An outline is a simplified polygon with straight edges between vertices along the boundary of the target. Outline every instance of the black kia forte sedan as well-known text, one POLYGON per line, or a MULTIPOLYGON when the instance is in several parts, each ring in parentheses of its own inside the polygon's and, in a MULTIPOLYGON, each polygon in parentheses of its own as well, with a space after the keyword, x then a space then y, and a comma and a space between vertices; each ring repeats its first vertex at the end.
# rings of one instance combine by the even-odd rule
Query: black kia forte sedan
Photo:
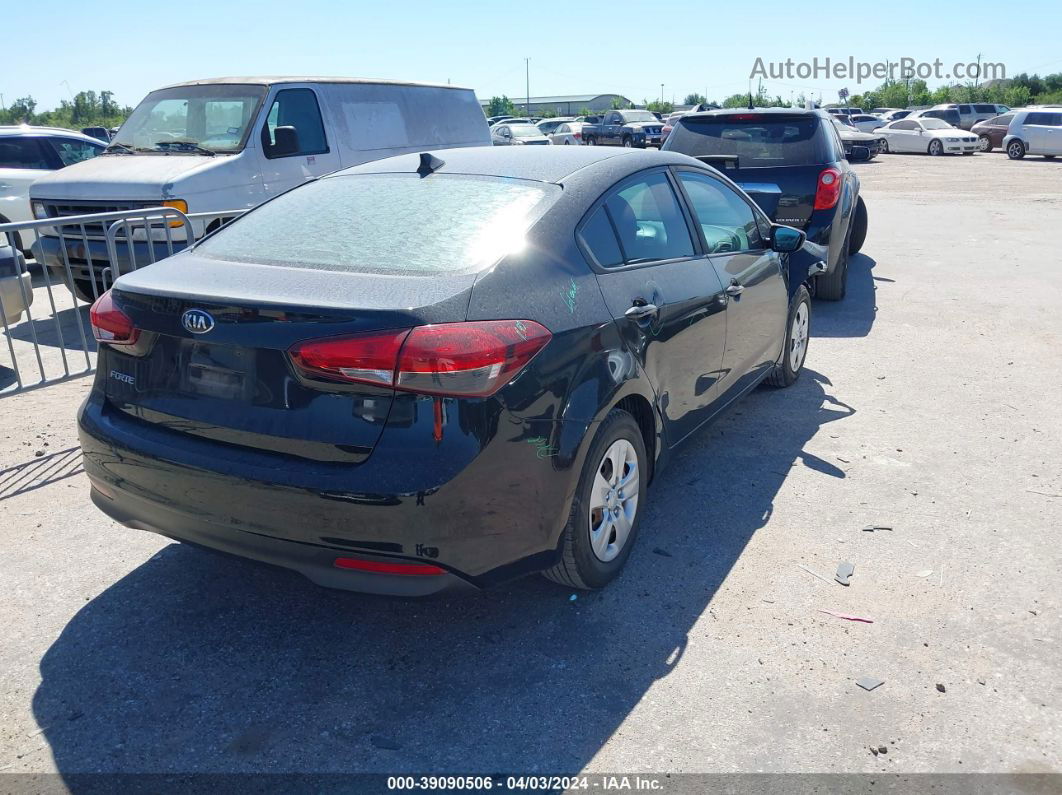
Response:
POLYGON ((454 586, 486 586, 535 570, 576 589, 602 587, 620 572, 634 545, 650 482, 676 445, 757 384, 789 385, 802 369, 808 338, 811 302, 804 286, 789 290, 784 259, 804 242, 803 232, 772 223, 740 189, 712 168, 684 155, 621 148, 459 149, 395 157, 342 171, 276 197, 177 256, 120 277, 91 309, 91 321, 100 349, 96 382, 79 415, 80 435, 94 504, 119 522, 183 541, 295 569, 325 587, 417 596, 454 586))

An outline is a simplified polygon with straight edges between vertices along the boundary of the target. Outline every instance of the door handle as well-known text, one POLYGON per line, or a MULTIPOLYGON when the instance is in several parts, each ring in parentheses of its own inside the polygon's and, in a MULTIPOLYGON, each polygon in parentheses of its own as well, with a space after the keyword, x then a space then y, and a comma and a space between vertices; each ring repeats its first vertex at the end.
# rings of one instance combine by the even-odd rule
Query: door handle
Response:
POLYGON ((729 286, 725 288, 725 292, 730 296, 736 297, 741 295, 746 287, 740 284, 734 279, 729 286))
POLYGON ((625 317, 635 320, 642 320, 651 317, 655 317, 660 313, 658 308, 655 304, 647 303, 638 298, 635 304, 625 311, 625 317))

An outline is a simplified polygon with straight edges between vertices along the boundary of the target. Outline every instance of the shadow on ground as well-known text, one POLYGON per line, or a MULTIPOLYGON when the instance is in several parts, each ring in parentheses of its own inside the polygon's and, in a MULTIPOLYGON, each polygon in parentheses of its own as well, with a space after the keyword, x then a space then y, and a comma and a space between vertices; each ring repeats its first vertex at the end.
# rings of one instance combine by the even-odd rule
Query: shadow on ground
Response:
MULTIPOLYGON (((854 410, 831 397, 828 377, 808 370, 789 391, 757 390, 727 417, 689 442, 651 488, 639 542, 623 576, 602 592, 576 596, 536 576, 481 594, 412 601, 321 590, 296 574, 173 544, 88 602, 61 632, 40 663, 42 680, 32 704, 60 772, 359 771, 463 772, 488 770, 574 772, 586 766, 655 682, 668 675, 681 660, 689 633, 753 535, 767 520, 792 466, 807 466, 833 478, 844 473, 802 450, 822 425, 849 417, 854 410)), ((870 328, 836 312, 817 323, 818 334, 842 334, 836 326, 870 328)))
POLYGON ((61 451, 34 457, 28 461, 0 470, 0 501, 47 486, 83 472, 80 447, 71 447, 61 451))
POLYGON ((820 300, 815 302, 812 321, 814 336, 827 337, 863 337, 869 334, 875 320, 877 310, 873 270, 877 261, 864 253, 850 255, 846 297, 838 302, 820 300))
POLYGON ((85 350, 93 354, 97 349, 96 342, 92 334, 89 319, 88 304, 82 304, 76 309, 72 307, 61 310, 52 315, 45 292, 43 301, 39 295, 31 309, 34 318, 30 321, 24 317, 22 321, 9 329, 10 336, 14 339, 43 346, 54 347, 76 352, 83 357, 85 350))

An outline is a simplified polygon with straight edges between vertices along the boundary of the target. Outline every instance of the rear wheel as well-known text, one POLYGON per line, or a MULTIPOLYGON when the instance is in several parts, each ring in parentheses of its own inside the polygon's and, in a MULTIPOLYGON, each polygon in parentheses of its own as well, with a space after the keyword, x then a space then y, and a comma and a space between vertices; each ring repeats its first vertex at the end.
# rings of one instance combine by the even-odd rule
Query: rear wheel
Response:
POLYGON ((943 154, 943 146, 940 140, 934 140, 930 142, 928 149, 928 154, 932 156, 938 156, 943 154))
POLYGON ((865 204, 862 197, 858 197, 857 203, 852 223, 852 231, 850 232, 848 250, 849 254, 854 254, 859 252, 863 245, 867 233, 868 223, 868 216, 865 204))
POLYGON ((984 153, 991 152, 993 148, 990 137, 983 134, 979 136, 979 151, 984 153))
POLYGON ((1026 152, 1026 148, 1022 141, 1016 138, 1007 145, 1007 154, 1009 159, 1018 160, 1024 158, 1026 152))
POLYGON ((562 532, 560 561, 544 573, 547 578, 567 587, 586 589, 600 589, 618 575, 629 556, 637 534, 641 507, 645 502, 647 483, 647 454, 639 426, 630 413, 614 408, 601 424, 591 444, 583 467, 566 526, 562 532))
POLYGON ((885 154, 889 153, 889 147, 888 140, 884 138, 881 138, 879 144, 880 153, 885 154))
POLYGON ((845 298, 847 281, 849 237, 842 246, 837 261, 833 270, 816 277, 816 297, 826 300, 837 301, 845 298))
POLYGON ((588 146, 592 146, 596 145, 596 140, 591 136, 586 138, 584 143, 588 146))
POLYGON ((803 366, 809 341, 811 308, 810 295, 802 284, 795 295, 790 308, 781 355, 764 382, 769 386, 781 388, 789 386, 797 380, 803 366))
POLYGON ((1045 154, 1044 157, 1045 159, 1049 159, 1050 160, 1055 158, 1055 155, 1049 155, 1045 154))

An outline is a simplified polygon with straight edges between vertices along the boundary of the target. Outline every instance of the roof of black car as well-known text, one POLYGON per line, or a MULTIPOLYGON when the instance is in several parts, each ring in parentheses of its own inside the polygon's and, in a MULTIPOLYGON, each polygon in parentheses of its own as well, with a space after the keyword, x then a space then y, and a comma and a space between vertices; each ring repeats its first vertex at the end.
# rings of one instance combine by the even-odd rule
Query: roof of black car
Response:
MULTIPOLYGON (((435 171, 442 173, 496 176, 547 182, 559 182, 584 168, 608 161, 611 171, 630 173, 657 165, 698 163, 686 155, 658 150, 611 147, 516 146, 512 147, 474 147, 426 150, 445 163, 435 171)), ((332 176, 381 173, 415 173, 420 165, 420 154, 407 154, 370 162, 337 172, 332 176)))

